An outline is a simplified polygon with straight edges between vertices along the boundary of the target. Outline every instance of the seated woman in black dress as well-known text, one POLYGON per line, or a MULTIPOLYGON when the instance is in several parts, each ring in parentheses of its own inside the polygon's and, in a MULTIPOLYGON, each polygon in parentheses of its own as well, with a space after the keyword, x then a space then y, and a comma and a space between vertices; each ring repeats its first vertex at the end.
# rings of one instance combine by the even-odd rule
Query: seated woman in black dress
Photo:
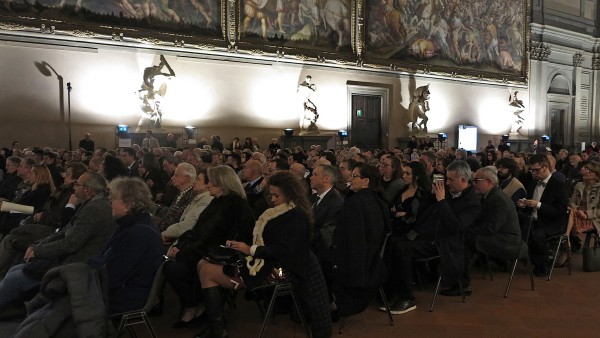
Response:
POLYGON ((331 332, 327 293, 320 267, 316 258, 310 250, 311 216, 310 205, 307 198, 306 184, 298 177, 288 171, 277 171, 269 179, 269 190, 271 202, 274 206, 263 213, 256 222, 253 233, 254 239, 252 246, 241 241, 231 240, 227 241, 227 246, 237 250, 247 256, 239 276, 233 278, 225 274, 222 266, 203 260, 197 265, 209 323, 209 330, 198 336, 202 337, 228 337, 224 327, 223 307, 224 303, 222 288, 235 289, 244 288, 252 289, 264 284, 274 268, 281 267, 299 290, 310 312, 313 333, 313 337, 330 336, 331 332))
POLYGON ((362 312, 377 293, 378 288, 384 283, 386 271, 383 262, 379 255, 386 233, 390 231, 390 210, 388 204, 382 197, 381 193, 379 171, 376 167, 358 162, 352 171, 352 178, 350 188, 353 192, 346 197, 343 208, 337 217, 333 243, 335 248, 332 253, 334 266, 333 275, 333 289, 336 299, 337 311, 340 316, 346 316, 362 312))
POLYGON ((394 200, 392 208, 393 232, 394 237, 400 237, 408 234, 420 213, 427 209, 432 204, 431 184, 425 168, 423 164, 416 161, 403 163, 403 178, 405 185, 398 193, 394 200))
POLYGON ((180 236, 177 245, 171 247, 167 253, 169 260, 164 267, 165 278, 179 297, 183 307, 183 312, 179 321, 174 324, 173 328, 185 328, 197 324, 200 320, 201 310, 197 307, 200 300, 198 281, 196 270, 197 263, 215 246, 224 245, 228 239, 235 238, 242 240, 251 238, 251 233, 254 222, 253 213, 246 199, 245 192, 240 180, 232 168, 224 165, 207 169, 208 181, 208 190, 213 199, 199 216, 193 228, 180 236))

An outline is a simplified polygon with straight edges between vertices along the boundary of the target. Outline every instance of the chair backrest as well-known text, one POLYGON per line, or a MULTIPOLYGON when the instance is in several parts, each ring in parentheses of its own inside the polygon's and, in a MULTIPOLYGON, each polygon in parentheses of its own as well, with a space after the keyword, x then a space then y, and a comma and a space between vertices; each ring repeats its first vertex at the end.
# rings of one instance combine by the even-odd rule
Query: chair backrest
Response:
POLYGON ((163 272, 163 268, 166 261, 163 261, 159 266, 155 274, 154 280, 148 296, 147 301, 144 307, 144 312, 149 313, 153 309, 155 305, 159 303, 160 299, 160 295, 163 285, 164 277, 163 272))
POLYGON ((533 219, 532 215, 530 214, 523 213, 519 212, 518 215, 519 222, 521 233, 522 238, 525 243, 527 243, 531 231, 531 227, 533 219))

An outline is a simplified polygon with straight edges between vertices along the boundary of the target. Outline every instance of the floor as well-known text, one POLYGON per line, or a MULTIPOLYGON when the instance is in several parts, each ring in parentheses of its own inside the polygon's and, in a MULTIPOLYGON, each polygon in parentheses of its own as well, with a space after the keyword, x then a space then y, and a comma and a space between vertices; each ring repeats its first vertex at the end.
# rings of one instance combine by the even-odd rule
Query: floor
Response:
MULTIPOLYGON (((574 254, 573 259, 573 274, 569 276, 566 268, 556 268, 550 283, 544 278, 535 278, 535 291, 530 291, 528 275, 524 267, 518 267, 508 299, 502 298, 508 277, 507 272, 496 272, 493 280, 483 279, 478 268, 472 271, 472 285, 473 293, 463 305, 459 297, 449 297, 439 296, 433 312, 428 312, 434 286, 430 284, 426 290, 416 292, 417 310, 403 315, 394 316, 394 327, 390 325, 385 313, 378 311, 374 304, 361 314, 349 318, 342 337, 396 337, 400 336, 425 337, 592 337, 597 330, 600 317, 600 273, 582 272, 582 254, 574 254)), ((262 318, 255 304, 245 300, 241 294, 237 301, 238 308, 233 310, 227 328, 231 337, 251 337, 259 335, 262 318)), ((165 314, 150 318, 160 337, 193 337, 199 329, 172 330, 170 325, 177 320, 179 305, 171 290, 166 288, 165 314)), ((305 337, 303 328, 290 320, 288 315, 278 315, 267 327, 265 337, 305 337)), ((0 337, 10 337, 16 324, 7 321, 0 323, 0 337)), ((148 337, 147 333, 141 326, 136 330, 139 337, 148 337)), ((339 336, 338 324, 334 324, 333 336, 339 336)))

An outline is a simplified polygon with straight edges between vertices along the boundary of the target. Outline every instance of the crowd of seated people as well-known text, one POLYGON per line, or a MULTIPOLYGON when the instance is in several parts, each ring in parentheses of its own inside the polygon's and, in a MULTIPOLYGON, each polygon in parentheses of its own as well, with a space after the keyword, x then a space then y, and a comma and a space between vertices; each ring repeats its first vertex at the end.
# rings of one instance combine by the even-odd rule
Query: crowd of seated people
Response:
POLYGON ((593 148, 577 154, 560 149, 557 160, 552 154, 514 153, 504 147, 495 148, 491 142, 477 154, 454 148, 437 149, 428 141, 390 150, 364 150, 354 147, 331 151, 320 147, 283 149, 276 139, 262 152, 256 138, 247 137, 244 144, 237 138, 224 146, 218 135, 196 148, 145 148, 135 144, 128 148, 67 151, 44 148, 21 149, 19 142, 1 152, 0 201, 7 201, 0 216, 0 310, 21 305, 40 288, 43 274, 73 265, 81 262, 109 276, 108 314, 142 307, 158 265, 167 257, 163 270, 167 281, 181 302, 182 310, 173 325, 174 329, 205 325, 201 337, 227 337, 223 319, 224 289, 252 289, 272 279, 273 268, 281 268, 296 286, 316 337, 330 336, 332 319, 362 312, 385 282, 393 314, 402 314, 417 308, 412 290, 414 259, 439 256, 442 296, 471 295, 469 266, 479 246, 502 258, 519 250, 521 236, 517 215, 520 211, 534 216, 529 245, 536 276, 546 276, 550 267, 548 237, 566 232, 568 216, 574 224, 571 243, 576 251, 578 234, 598 231, 597 199, 600 170, 598 152, 593 148), (247 257, 239 271, 230 271, 203 259, 219 245, 229 246, 247 257), (28 206, 29 213, 10 212, 9 205, 28 206), (383 258, 380 254, 387 234, 392 234, 383 258), (144 265, 137 261, 146 255, 144 265), (139 244, 132 238, 144 238, 139 244), (124 290, 116 285, 132 286, 124 290), (126 255, 124 248, 134 250, 126 255))

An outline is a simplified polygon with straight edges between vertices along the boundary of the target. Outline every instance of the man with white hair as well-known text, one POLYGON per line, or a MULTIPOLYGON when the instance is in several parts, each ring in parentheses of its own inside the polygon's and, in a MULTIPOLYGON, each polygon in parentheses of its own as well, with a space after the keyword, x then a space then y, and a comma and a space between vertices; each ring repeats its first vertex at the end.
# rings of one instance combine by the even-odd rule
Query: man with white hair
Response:
POLYGON ((172 185, 177 188, 180 192, 175 200, 161 220, 158 225, 162 232, 169 226, 179 221, 184 210, 192 201, 197 194, 194 190, 193 187, 196 180, 196 168, 191 164, 186 162, 178 164, 171 178, 172 185))
POLYGON ((488 256, 500 258, 514 258, 519 251, 522 243, 521 231, 515 205, 511 198, 499 188, 499 182, 496 168, 492 166, 477 169, 473 180, 473 184, 475 192, 482 197, 481 204, 481 209, 472 226, 466 228, 465 239, 468 249, 466 253, 466 262, 470 262, 470 257, 477 247, 488 256))

